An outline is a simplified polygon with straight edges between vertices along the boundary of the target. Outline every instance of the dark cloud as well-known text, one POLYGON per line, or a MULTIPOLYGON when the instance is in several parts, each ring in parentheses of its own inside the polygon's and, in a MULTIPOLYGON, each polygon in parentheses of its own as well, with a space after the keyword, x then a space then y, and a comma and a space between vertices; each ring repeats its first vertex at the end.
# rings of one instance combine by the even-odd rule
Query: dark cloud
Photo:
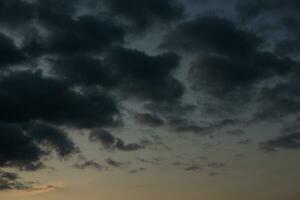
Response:
POLYGON ((0 191, 13 190, 25 190, 32 189, 32 184, 28 182, 25 182, 21 181, 18 175, 19 174, 8 172, 7 172, 0 170, 0 191))
MULTIPOLYGON (((201 93, 201 99, 206 105, 204 109, 208 114, 216 114, 220 116, 234 113, 239 114, 255 101, 260 92, 260 87, 273 79, 285 79, 295 72, 297 62, 284 56, 280 56, 273 52, 265 50, 266 42, 257 33, 248 31, 237 24, 227 19, 216 16, 203 16, 180 24, 166 36, 161 46, 168 49, 178 49, 190 52, 195 56, 190 69, 188 79, 191 83, 191 88, 198 93, 201 93)), ((285 104, 289 106, 294 104, 285 104)))
POLYGON ((113 160, 114 159, 107 158, 105 161, 107 164, 111 166, 116 168, 120 168, 124 167, 124 163, 113 160))
POLYGON ((251 139, 244 139, 246 140, 242 140, 238 142, 238 144, 245 145, 247 145, 253 142, 253 140, 251 139))
POLYGON ((204 135, 210 135, 222 130, 226 128, 234 127, 240 125, 241 122, 239 120, 231 119, 224 119, 220 121, 216 122, 212 122, 208 124, 198 125, 200 124, 193 121, 186 117, 185 118, 181 117, 171 116, 172 117, 168 117, 168 126, 173 130, 177 132, 187 132, 198 133, 204 135))
MULTIPOLYGON (((18 27, 15 23, 29 23, 30 26, 21 28, 22 35, 24 40, 22 49, 27 55, 34 56, 42 56, 45 54, 62 54, 99 53, 112 44, 117 43, 122 43, 125 36, 125 32, 123 28, 117 25, 113 19, 113 17, 109 18, 99 18, 92 14, 82 15, 84 14, 79 15, 81 8, 82 0, 72 0, 64 2, 56 0, 34 1, 30 3, 23 1, 13 0, 12 2, 4 0, 3 3, 4 7, 1 7, 6 13, 13 9, 16 13, 19 9, 20 13, 16 14, 10 13, 4 16, 4 23, 18 27)), ((0 24, 1 22, 1 15, 0 17, 0 24)))
POLYGON ((5 172, 7 171, 0 170, 0 191, 18 190, 29 191, 38 191, 48 189, 56 189, 59 187, 52 185, 48 185, 44 187, 35 187, 36 184, 38 184, 38 182, 30 181, 24 181, 20 178, 18 174, 10 172, 5 172))
POLYGON ((190 166, 186 168, 185 167, 185 171, 198 171, 203 169, 201 167, 196 165, 191 165, 193 166, 190 166))
POLYGON ((124 17, 131 23, 132 23, 137 30, 143 30, 152 25, 156 23, 168 23, 177 20, 183 16, 183 7, 177 4, 176 1, 170 0, 130 0, 126 1, 118 0, 105 0, 104 2, 112 13, 112 14, 117 16, 124 17))
POLYGON ((260 146, 261 149, 268 151, 275 151, 281 149, 291 149, 291 150, 300 148, 300 133, 298 132, 280 136, 269 140, 261 143, 260 146))
POLYGON ((279 55, 288 56, 286 55, 296 56, 296 58, 299 53, 300 45, 300 37, 295 37, 297 38, 289 39, 284 39, 279 42, 278 43, 276 47, 275 52, 279 54, 279 55))
POLYGON ((113 72, 117 78, 121 81, 120 89, 126 96, 146 100, 151 100, 157 102, 172 102, 178 100, 182 95, 184 91, 183 85, 176 79, 172 76, 172 72, 176 69, 179 63, 179 57, 175 54, 171 53, 167 53, 156 56, 150 56, 141 51, 123 48, 113 48, 103 62, 106 66, 114 70, 113 72))
POLYGON ((241 129, 233 129, 235 130, 231 130, 227 131, 227 134, 235 136, 245 135, 245 131, 241 129))
POLYGON ((90 161, 86 161, 82 163, 76 163, 74 166, 75 168, 83 170, 86 169, 95 169, 101 171, 107 168, 105 168, 105 167, 98 163, 94 161, 88 160, 90 161))
POLYGON ((121 151, 135 151, 144 148, 144 145, 136 143, 133 143, 125 144, 123 140, 114 136, 109 132, 105 130, 100 130, 95 130, 91 131, 89 138, 91 142, 100 142, 103 148, 105 149, 112 150, 117 149, 121 151))
POLYGON ((235 159, 240 159, 246 157, 246 155, 241 153, 237 153, 239 154, 236 154, 233 156, 237 158, 235 159))
MULTIPOLYGON (((114 25, 114 23, 110 21, 103 21, 91 16, 81 16, 75 19, 69 18, 66 23, 60 24, 54 24, 49 33, 47 37, 41 35, 30 40, 23 49, 28 53, 34 55, 44 53, 56 54, 60 54, 89 53, 99 53, 105 48, 116 42, 120 43, 123 41, 124 35, 123 29, 114 25)), ((45 27, 49 28, 47 23, 45 27)))
POLYGON ((281 130, 280 131, 281 134, 289 134, 293 132, 297 132, 299 130, 300 126, 298 124, 299 120, 298 119, 293 123, 289 124, 285 124, 281 130))
POLYGON ((277 9, 275 8, 281 5, 277 4, 280 2, 276 0, 274 1, 263 1, 255 0, 253 1, 238 1, 236 5, 237 10, 244 20, 250 18, 256 17, 258 15, 262 12, 266 11, 270 11, 274 9, 277 9))
POLYGON ((212 169, 220 169, 226 167, 226 164, 225 163, 215 162, 211 162, 213 163, 209 163, 207 166, 212 169))
POLYGON ((166 115, 186 115, 192 113, 196 110, 197 110, 197 106, 192 104, 185 104, 181 102, 169 103, 171 102, 165 102, 167 103, 162 103, 158 104, 154 103, 150 103, 145 105, 145 109, 146 109, 152 112, 161 114, 166 115))
POLYGON ((179 57, 175 54, 167 53, 156 56, 150 56, 140 51, 118 47, 120 48, 112 48, 106 55, 103 61, 86 55, 81 55, 61 56, 57 59, 51 59, 52 67, 55 74, 62 79, 72 84, 89 86, 97 85, 103 87, 104 89, 116 91, 125 97, 133 98, 141 100, 150 100, 156 103, 158 102, 162 105, 169 104, 177 104, 184 92, 184 88, 183 84, 173 77, 173 73, 179 65, 179 57))
POLYGON ((118 81, 114 79, 113 75, 110 69, 104 67, 101 60, 87 55, 74 55, 70 56, 61 56, 56 59, 52 59, 54 73, 63 79, 75 85, 99 85, 104 87, 109 88, 118 84, 118 81))
POLYGON ((111 133, 105 130, 92 130, 89 136, 89 140, 92 142, 100 142, 103 147, 107 149, 111 149, 114 148, 116 139, 115 138, 111 133))
POLYGON ((208 172, 209 176, 213 176, 211 177, 219 175, 219 173, 215 172, 209 172, 209 174, 208 172))
POLYGON ((135 143, 125 144, 123 140, 119 139, 117 139, 116 148, 122 151, 133 151, 141 149, 142 149, 144 148, 145 147, 140 144, 135 143))
POLYGON ((164 138, 160 136, 155 134, 156 135, 151 135, 149 138, 145 137, 140 140, 139 142, 140 146, 145 147, 147 147, 147 149, 155 151, 170 150, 171 148, 164 142, 164 138))
MULTIPOLYGON (((126 108, 122 107, 125 99, 133 107, 136 99, 142 108, 134 117, 136 122, 153 127, 167 127, 176 132, 189 132, 206 135, 210 135, 223 131, 233 135, 245 134, 241 129, 244 122, 237 117, 215 118, 208 122, 193 116, 204 100, 203 109, 212 107, 226 110, 233 107, 240 113, 244 114, 243 106, 251 105, 251 113, 255 112, 253 119, 259 121, 281 118, 298 114, 300 110, 299 76, 297 59, 290 55, 299 53, 299 3, 294 0, 285 2, 280 0, 268 1, 238 1, 237 9, 244 23, 266 16, 272 18, 274 35, 280 30, 285 31, 277 37, 270 37, 268 28, 264 29, 269 37, 265 37, 258 29, 258 22, 249 25, 217 16, 204 16, 179 22, 163 39, 160 50, 174 51, 194 56, 190 68, 182 70, 188 73, 188 77, 181 81, 175 75, 181 63, 179 55, 168 52, 157 54, 150 54, 133 48, 136 37, 133 33, 145 33, 153 25, 177 22, 184 14, 184 7, 171 0, 105 0, 103 5, 86 8, 88 2, 81 0, 70 0, 66 1, 54 0, 33 1, 21 0, 0 0, 0 143, 0 167, 11 167, 23 170, 36 170, 46 167, 44 162, 52 153, 56 153, 60 159, 81 152, 63 128, 88 129, 90 142, 99 142, 103 150, 116 150, 126 152, 140 150, 148 146, 157 150, 159 146, 169 150, 160 137, 154 137, 129 144, 108 131, 122 124, 121 117, 126 108), (192 105, 182 101, 185 97, 189 100, 196 100, 198 105, 192 105), (191 86, 190 96, 183 96, 186 91, 184 85, 191 86)), ((295 131, 262 143, 260 147, 267 150, 288 149, 299 149, 299 134, 295 131)), ((31 185, 21 181, 16 174, 0 171, 0 190, 31 188, 31 185)), ((77 169, 93 168, 99 170, 106 168, 95 161, 86 159, 74 165, 77 169)), ((156 165, 164 164, 162 158, 141 158, 138 162, 156 165)), ((105 160, 107 166, 119 168, 127 165, 109 158, 105 160)), ((201 170, 197 164, 189 163, 180 166, 187 171, 201 170)), ((225 163, 209 163, 207 167, 213 171, 225 168, 225 163)), ((144 168, 134 168, 129 173, 144 171, 144 168)), ((242 140, 238 144, 248 144, 252 140, 242 140)), ((203 149, 218 145, 204 144, 203 149)), ((142 48, 150 50, 147 41, 142 48)), ((100 3, 92 0, 93 5, 100 3)), ((264 23, 269 20, 259 20, 264 23)))
POLYGON ((0 3, 0 23, 11 28, 15 28, 28 22, 33 16, 33 8, 31 3, 25 1, 19 0, 1 0, 0 3))
POLYGON ((159 127, 164 125, 165 123, 163 119, 156 115, 155 115, 148 113, 139 113, 141 114, 136 114, 135 116, 135 120, 139 123, 149 126, 154 127, 159 127))
POLYGON ((45 146, 50 146, 51 149, 55 149, 58 152, 59 156, 64 157, 71 154, 78 152, 78 150, 73 142, 68 136, 65 132, 49 124, 41 123, 35 123, 31 124, 28 130, 27 134, 33 138, 38 142, 44 145, 45 146))
POLYGON ((129 174, 134 174, 142 172, 146 170, 146 168, 142 167, 128 171, 129 174))
MULTIPOLYGON (((98 14, 104 11, 97 6, 93 7, 88 3, 100 4, 96 1, 87 2, 80 0, 61 1, 57 0, 34 1, 20 0, 0 0, 0 24, 1 28, 0 39, 0 111, 0 135, 1 139, 0 156, 0 167, 13 167, 23 170, 37 170, 45 167, 43 161, 54 151, 62 159, 80 151, 65 131, 60 127, 69 128, 99 130, 121 126, 121 109, 119 100, 128 97, 151 103, 178 103, 184 92, 184 85, 176 79, 173 74, 179 65, 180 57, 173 53, 164 53, 160 55, 151 56, 141 51, 129 49, 122 47, 132 31, 144 31, 152 25, 172 22, 180 18, 183 14, 183 7, 171 0, 139 1, 124 2, 116 0, 103 2, 106 15, 98 14)), ((122 151, 132 151, 144 148, 147 143, 127 143, 105 131, 98 131, 90 133, 90 140, 100 142, 105 149, 116 149, 122 151)), ((82 168, 92 167, 100 169, 95 163, 87 161, 76 166, 82 168)))
POLYGON ((295 0, 285 1, 278 0, 270 1, 261 1, 257 0, 251 1, 246 0, 244 1, 237 1, 236 9, 239 15, 244 22, 250 23, 254 21, 257 27, 261 27, 264 31, 267 37, 273 36, 277 39, 275 47, 276 52, 282 55, 295 55, 299 54, 299 50, 297 48, 300 42, 300 36, 299 38, 300 29, 299 25, 300 21, 299 15, 300 7, 299 1, 295 0), (259 20, 261 19, 267 19, 265 20, 259 20), (283 33, 285 34, 280 34, 280 32, 283 33))
POLYGON ((273 14, 279 17, 284 17, 281 15, 286 15, 291 17, 296 15, 298 10, 300 9, 300 6, 299 1, 295 0, 285 1, 278 0, 268 1, 264 1, 256 0, 250 1, 244 0, 246 1, 237 1, 236 8, 239 13, 245 20, 257 17, 260 15, 269 14, 273 14), (273 13, 281 9, 282 13, 273 13), (288 10, 290 13, 290 15, 287 14, 288 10))
POLYGON ((53 126, 43 123, 30 123, 22 125, 5 123, 1 123, 0 126, 1 147, 0 148, 0 167, 15 167, 22 170, 34 171, 44 167, 43 160, 48 155, 53 151, 57 152, 60 157, 63 158, 78 152, 78 151, 71 139, 61 130, 53 126))
POLYGON ((165 163, 165 159, 162 157, 155 157, 147 159, 142 157, 137 157, 136 160, 140 163, 144 164, 148 164, 156 166, 163 166, 165 163))
POLYGON ((206 129, 207 128, 194 124, 181 124, 183 125, 178 125, 175 127, 175 131, 180 132, 185 132, 200 133, 205 133, 206 129))
POLYGON ((205 131, 207 130, 205 126, 201 126, 190 120, 186 118, 176 117, 169 117, 168 122, 169 127, 173 130, 177 132, 185 132, 200 133, 204 134, 208 133, 205 131))
MULTIPOLYGON (((64 2, 57 0, 48 0, 46 1, 34 1, 34 4, 33 4, 39 12, 38 13, 40 19, 43 19, 54 22, 55 20, 67 18, 68 16, 72 16, 74 13, 76 9, 76 5, 78 4, 79 0, 72 0, 65 2, 64 0, 64 2)), ((59 20, 58 23, 61 23, 59 20)))
POLYGON ((237 100, 238 99, 247 98, 256 92, 250 90, 255 88, 253 87, 258 83, 274 76, 283 76, 290 72, 294 63, 291 60, 278 57, 271 53, 263 52, 256 52, 255 54, 251 54, 246 57, 235 57, 213 56, 199 57, 193 65, 190 72, 190 77, 193 83, 193 88, 201 90, 202 89, 219 98, 224 98, 237 100))
POLYGON ((24 59, 24 55, 22 53, 16 46, 13 39, 11 38, 10 38, 2 33, 0 33, 0 53, 1 51, 0 58, 0 69, 6 66, 15 64, 23 60, 24 59))
POLYGON ((0 167, 16 167, 23 170, 35 170, 40 168, 43 166, 39 159, 46 153, 34 142, 34 139, 27 135, 25 133, 19 126, 12 124, 6 124, 0 123, 0 133, 1 131, 0 138, 0 167))
POLYGON ((43 77, 41 73, 37 72, 22 71, 3 76, 0 79, 0 108, 2 111, 0 117, 0 121, 15 122, 25 122, 29 120, 43 120, 66 125, 70 125, 78 127, 84 127, 112 125, 114 124, 114 117, 118 112, 115 102, 112 98, 101 92, 96 90, 84 90, 81 92, 77 92, 68 87, 68 85, 63 82, 53 78, 43 77))
POLYGON ((259 100, 260 102, 260 106, 258 110, 253 117, 254 122, 261 121, 270 121, 279 120, 284 117, 293 115, 297 114, 300 110, 300 97, 298 80, 298 76, 295 72, 295 77, 290 80, 283 82, 278 84, 272 88, 264 88, 261 92, 261 96, 259 100))
POLYGON ((0 171, 0 177, 3 179, 13 180, 17 180, 19 178, 17 174, 15 173, 8 172, 2 171, 0 171))
POLYGON ((242 121, 241 121, 237 119, 233 119, 227 118, 228 119, 224 119, 219 121, 215 123, 211 123, 209 126, 209 129, 216 130, 218 130, 229 127, 232 127, 242 124, 242 121))
POLYGON ((236 27, 234 23, 226 19, 215 16, 204 16, 190 21, 184 22, 178 25, 171 33, 166 36, 165 40, 162 44, 162 47, 167 48, 174 48, 192 51, 215 52, 220 54, 231 55, 243 55, 248 54, 256 50, 257 47, 261 44, 261 40, 254 34, 241 30, 236 27))

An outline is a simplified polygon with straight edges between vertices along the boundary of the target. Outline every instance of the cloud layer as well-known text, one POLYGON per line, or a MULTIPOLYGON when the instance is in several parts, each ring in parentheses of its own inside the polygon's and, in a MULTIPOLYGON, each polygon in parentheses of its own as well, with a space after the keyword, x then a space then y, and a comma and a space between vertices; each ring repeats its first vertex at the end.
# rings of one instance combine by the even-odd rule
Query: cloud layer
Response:
MULTIPOLYGON (((67 1, 53 0, 0 0, 0 167, 10 167, 22 170, 37 170, 45 167, 44 159, 55 153, 61 158, 66 158, 81 151, 68 134, 68 130, 88 130, 90 143, 99 143, 104 150, 116 150, 124 152, 138 151, 148 146, 145 142, 126 143, 119 136, 111 134, 116 132, 130 120, 147 128, 168 128, 170 132, 182 133, 191 132, 200 135, 213 135, 222 131, 235 135, 244 134, 243 126, 255 123, 278 121, 291 117, 297 118, 300 112, 299 63, 300 30, 299 23, 299 3, 295 1, 239 1, 234 6, 235 17, 212 13, 208 14, 201 13, 197 16, 188 16, 184 5, 172 0, 109 0, 95 1, 71 0, 67 1), (152 51, 148 49, 151 42, 145 36, 154 34, 165 36, 157 38, 158 48, 152 51), (135 40, 145 40, 144 48, 133 48, 135 40), (126 108, 124 101, 131 105, 126 108), (203 113, 209 116, 201 118, 203 113), (126 115, 128 110, 132 115, 126 115)), ((289 133, 261 143, 260 147, 266 150, 291 149, 299 149, 299 133, 289 133)), ((0 189, 17 189, 27 187, 20 182, 17 175, 0 171, 0 189)), ((75 165, 77 169, 93 168, 101 171, 104 166, 92 160, 86 160, 75 165)), ((123 167, 122 163, 111 159, 106 159, 107 165, 117 168, 123 167)), ((241 140, 238 144, 250 144, 254 139, 241 140)), ((199 170, 200 166, 189 166, 186 171, 199 170)), ((225 167, 216 163, 208 166, 212 168, 225 167)))

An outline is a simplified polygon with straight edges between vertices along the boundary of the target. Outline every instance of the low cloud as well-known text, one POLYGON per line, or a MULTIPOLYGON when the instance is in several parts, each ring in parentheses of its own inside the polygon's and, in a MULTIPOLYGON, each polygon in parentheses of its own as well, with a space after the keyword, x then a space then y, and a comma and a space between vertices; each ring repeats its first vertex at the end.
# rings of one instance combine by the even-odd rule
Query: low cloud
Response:
POLYGON ((114 136, 109 132, 104 130, 97 130, 99 129, 91 131, 89 138, 90 141, 93 142, 100 142, 100 143, 104 149, 111 150, 118 149, 116 150, 125 151, 135 151, 141 149, 145 148, 144 147, 142 144, 134 143, 125 144, 123 140, 114 136))
POLYGON ((261 149, 268 151, 276 151, 282 149, 284 149, 289 150, 287 149, 293 150, 300 149, 300 133, 298 132, 294 133, 280 136, 277 137, 261 143, 260 146, 261 149))

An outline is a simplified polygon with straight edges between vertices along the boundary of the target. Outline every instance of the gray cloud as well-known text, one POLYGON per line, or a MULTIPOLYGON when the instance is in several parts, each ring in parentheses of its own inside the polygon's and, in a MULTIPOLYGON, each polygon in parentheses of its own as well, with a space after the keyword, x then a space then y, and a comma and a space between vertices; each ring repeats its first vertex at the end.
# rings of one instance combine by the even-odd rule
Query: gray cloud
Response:
POLYGON ((113 13, 119 15, 120 17, 124 17, 133 25, 135 29, 139 30, 143 30, 156 23, 166 23, 178 20, 183 16, 183 7, 175 2, 177 1, 169 0, 141 0, 143 1, 130 0, 125 2, 121 0, 105 0, 105 2, 108 7, 113 13))
POLYGON ((88 160, 89 161, 85 161, 82 163, 76 163, 74 166, 75 168, 83 170, 88 169, 95 169, 99 171, 101 171, 105 169, 106 169, 106 167, 94 161, 88 160))
POLYGON ((116 149, 122 151, 135 151, 141 149, 145 148, 144 147, 142 144, 134 143, 125 144, 123 140, 112 135, 110 132, 103 130, 99 129, 101 130, 95 130, 91 131, 89 138, 91 142, 100 142, 103 148, 105 149, 112 150, 116 149))
POLYGON ((153 127, 159 127, 164 125, 165 123, 163 119, 156 115, 148 113, 142 113, 140 114, 136 114, 135 116, 135 120, 139 123, 153 127))
POLYGON ((33 186, 31 182, 25 182, 21 181, 19 175, 15 173, 7 172, 0 170, 0 191, 15 190, 26 190, 33 189, 33 186))
POLYGON ((280 136, 269 140, 261 143, 260 146, 261 149, 268 151, 275 151, 281 149, 291 149, 291 150, 300 148, 300 133, 296 132, 297 133, 293 133, 285 135, 280 136))
POLYGON ((124 163, 113 160, 114 159, 107 158, 105 161, 107 164, 111 166, 116 168, 120 168, 124 167, 124 163))

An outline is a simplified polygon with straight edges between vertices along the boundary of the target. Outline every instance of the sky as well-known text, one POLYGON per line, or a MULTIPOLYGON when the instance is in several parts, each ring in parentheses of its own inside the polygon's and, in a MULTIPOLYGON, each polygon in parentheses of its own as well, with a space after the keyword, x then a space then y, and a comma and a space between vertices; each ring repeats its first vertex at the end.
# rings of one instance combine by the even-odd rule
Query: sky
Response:
POLYGON ((0 199, 11 200, 100 200, 184 200, 296 200, 300 199, 300 86, 300 15, 300 4, 298 0, 128 0, 0 0, 0 199))

